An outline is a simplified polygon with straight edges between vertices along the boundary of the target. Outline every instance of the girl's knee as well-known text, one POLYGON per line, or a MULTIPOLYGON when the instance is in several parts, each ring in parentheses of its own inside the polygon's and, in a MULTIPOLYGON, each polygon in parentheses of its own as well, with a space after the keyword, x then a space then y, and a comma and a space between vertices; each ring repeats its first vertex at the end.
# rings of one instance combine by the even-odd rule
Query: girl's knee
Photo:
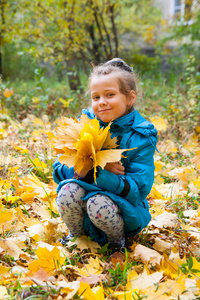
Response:
POLYGON ((79 185, 75 183, 68 183, 63 186, 62 187, 59 192, 56 200, 57 204, 57 205, 65 203, 74 203, 80 201, 82 197, 84 197, 86 192, 84 188, 83 188, 79 185))
POLYGON ((113 217, 113 215, 116 215, 117 211, 116 211, 114 203, 111 199, 101 195, 96 194, 98 195, 96 195, 92 197, 87 200, 87 212, 90 219, 97 218, 101 218, 102 220, 107 219, 110 217, 113 217))
POLYGON ((93 214, 97 213, 97 212, 100 208, 101 205, 103 205, 103 201, 100 202, 102 203, 100 203, 98 195, 96 195, 92 197, 87 200, 87 209, 88 213, 91 212, 95 213, 93 214))

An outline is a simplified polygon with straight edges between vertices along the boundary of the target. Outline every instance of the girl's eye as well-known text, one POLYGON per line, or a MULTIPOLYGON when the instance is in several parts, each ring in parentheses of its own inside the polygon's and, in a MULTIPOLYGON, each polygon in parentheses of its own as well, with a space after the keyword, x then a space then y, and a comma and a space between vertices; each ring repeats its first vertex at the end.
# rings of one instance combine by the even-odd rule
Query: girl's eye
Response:
POLYGON ((94 96, 93 95, 92 100, 98 100, 99 98, 99 96, 94 96))

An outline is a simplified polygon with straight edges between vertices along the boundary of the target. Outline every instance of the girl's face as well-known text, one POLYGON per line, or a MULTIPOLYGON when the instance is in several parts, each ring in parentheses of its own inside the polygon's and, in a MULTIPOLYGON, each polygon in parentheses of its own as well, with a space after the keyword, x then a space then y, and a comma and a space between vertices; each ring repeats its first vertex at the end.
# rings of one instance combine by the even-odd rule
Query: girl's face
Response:
POLYGON ((130 91, 130 93, 128 97, 120 92, 118 82, 116 76, 110 74, 108 75, 94 76, 91 81, 90 86, 90 90, 92 102, 92 106, 95 116, 103 122, 107 123, 120 117, 126 114, 130 106, 134 104, 136 99, 136 95, 134 91, 130 91))

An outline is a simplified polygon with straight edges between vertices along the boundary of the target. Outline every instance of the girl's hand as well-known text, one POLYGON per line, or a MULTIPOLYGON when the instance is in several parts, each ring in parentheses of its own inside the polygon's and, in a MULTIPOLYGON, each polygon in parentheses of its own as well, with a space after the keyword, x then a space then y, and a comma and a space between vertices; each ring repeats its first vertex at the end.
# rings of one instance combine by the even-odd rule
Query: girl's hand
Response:
POLYGON ((125 175, 125 169, 123 165, 122 166, 120 162, 116 162, 114 163, 107 163, 105 167, 103 168, 106 169, 108 171, 109 171, 117 175, 125 175))

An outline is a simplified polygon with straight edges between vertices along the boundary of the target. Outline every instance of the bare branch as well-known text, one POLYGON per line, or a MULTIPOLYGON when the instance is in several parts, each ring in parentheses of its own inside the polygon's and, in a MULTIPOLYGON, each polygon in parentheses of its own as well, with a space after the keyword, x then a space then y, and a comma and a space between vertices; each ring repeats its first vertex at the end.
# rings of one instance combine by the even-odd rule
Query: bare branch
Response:
POLYGON ((111 42, 109 33, 108 32, 107 28, 105 24, 102 12, 100 14, 100 18, 105 32, 106 34, 107 39, 110 51, 109 59, 110 58, 112 58, 113 54, 111 42))
MULTIPOLYGON (((101 42, 103 47, 106 54, 106 57, 110 56, 108 54, 108 53, 105 42, 103 36, 100 23, 99 24, 97 9, 96 11, 96 6, 94 6, 93 10, 93 14, 95 18, 96 23, 99 33, 101 42)), ((94 1, 90 0, 91 6, 93 6, 93 2, 94 1)))
POLYGON ((112 4, 110 7, 111 17, 111 21, 114 35, 115 47, 115 57, 118 57, 118 45, 119 47, 118 42, 117 31, 114 18, 114 8, 115 4, 112 4))

